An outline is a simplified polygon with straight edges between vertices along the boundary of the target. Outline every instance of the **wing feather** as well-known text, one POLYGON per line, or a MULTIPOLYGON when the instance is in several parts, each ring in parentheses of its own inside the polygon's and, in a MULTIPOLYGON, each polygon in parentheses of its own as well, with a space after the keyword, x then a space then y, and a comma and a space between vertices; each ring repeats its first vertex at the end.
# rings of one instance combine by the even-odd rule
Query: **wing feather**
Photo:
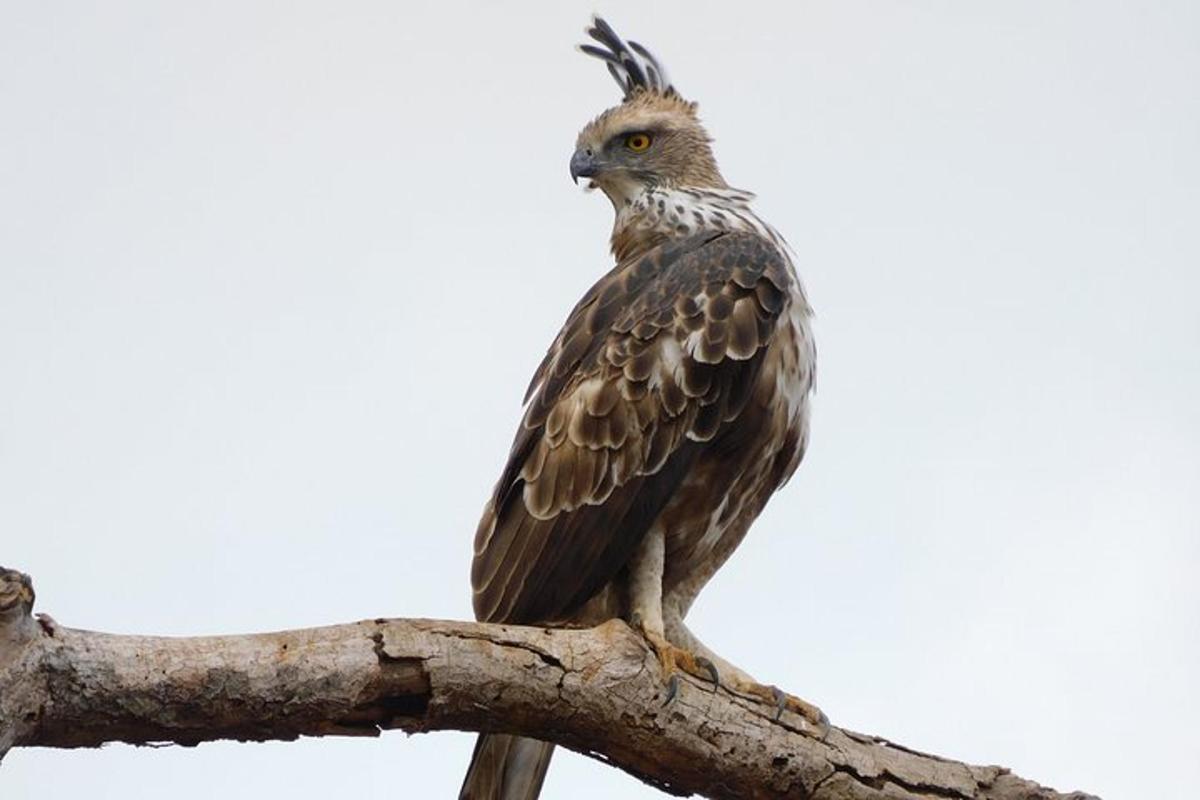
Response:
POLYGON ((749 233, 717 233, 668 242, 643 256, 623 262, 596 284, 576 306, 530 383, 526 410, 507 463, 477 530, 472 577, 476 615, 479 619, 518 623, 563 621, 616 576, 709 442, 744 410, 776 322, 785 309, 793 277, 785 258, 771 242, 749 233))

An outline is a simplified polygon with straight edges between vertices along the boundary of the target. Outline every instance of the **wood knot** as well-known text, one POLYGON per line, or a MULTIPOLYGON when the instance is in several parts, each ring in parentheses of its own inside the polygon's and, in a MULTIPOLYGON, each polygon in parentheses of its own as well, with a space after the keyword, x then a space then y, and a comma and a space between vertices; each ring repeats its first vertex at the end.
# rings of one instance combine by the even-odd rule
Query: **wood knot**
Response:
POLYGON ((11 569, 0 567, 0 612, 8 612, 19 607, 21 614, 29 614, 34 604, 35 595, 30 577, 24 573, 11 569))

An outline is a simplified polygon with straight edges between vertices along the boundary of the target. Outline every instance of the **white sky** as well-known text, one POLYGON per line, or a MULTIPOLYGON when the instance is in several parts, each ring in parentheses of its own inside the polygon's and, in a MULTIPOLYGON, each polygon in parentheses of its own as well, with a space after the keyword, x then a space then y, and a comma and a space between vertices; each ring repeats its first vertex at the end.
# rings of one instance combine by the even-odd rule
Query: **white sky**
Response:
MULTIPOLYGON (((692 627, 732 661, 822 706, 836 723, 977 763, 1000 763, 1054 786, 1119 798, 1184 798, 1200 756, 1200 591, 1200 234, 1200 7, 1194 3, 948 2, 596 3, 620 31, 659 52, 683 93, 700 101, 724 171, 792 241, 818 317, 819 376, 810 456, 697 604, 692 627)), ((0 6, 0 562, 33 574, 42 608, 67 626, 140 633, 229 633, 306 626, 383 615, 468 618, 470 545, 478 513, 506 455, 526 381, 574 301, 607 267, 608 203, 571 186, 566 167, 577 129, 618 96, 604 69, 572 51, 592 5, 356 3, 8 3, 0 6)), ((449 797, 459 786, 472 736, 391 734, 380 739, 94 751, 14 750, 0 770, 0 797, 16 798, 449 797)), ((560 752, 545 797, 655 797, 655 793, 597 762, 560 752)))

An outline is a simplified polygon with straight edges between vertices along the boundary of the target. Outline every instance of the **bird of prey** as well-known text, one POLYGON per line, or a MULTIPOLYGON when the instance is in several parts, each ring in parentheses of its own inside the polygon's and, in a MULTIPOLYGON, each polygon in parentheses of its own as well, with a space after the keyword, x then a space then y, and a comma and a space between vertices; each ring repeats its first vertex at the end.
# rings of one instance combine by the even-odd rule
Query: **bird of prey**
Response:
MULTIPOLYGON (((815 360, 810 308, 781 235, 752 210, 753 194, 730 187, 721 175, 694 103, 683 98, 658 60, 644 46, 621 38, 598 16, 585 31, 593 41, 579 49, 603 61, 623 92, 623 100, 583 127, 570 160, 570 175, 604 191, 616 211, 610 246, 617 264, 578 301, 534 374, 510 455, 478 526, 471 574, 475 614, 480 621, 544 625, 591 625, 620 616, 642 632, 660 659, 668 697, 677 686, 676 669, 717 680, 724 687, 788 706, 818 725, 825 721, 817 708, 758 683, 704 646, 683 623, 699 591, 736 548, 772 494, 790 478, 805 452, 815 360)), ((482 734, 459 797, 477 800, 529 800, 538 796, 553 745, 510 735, 482 734)))

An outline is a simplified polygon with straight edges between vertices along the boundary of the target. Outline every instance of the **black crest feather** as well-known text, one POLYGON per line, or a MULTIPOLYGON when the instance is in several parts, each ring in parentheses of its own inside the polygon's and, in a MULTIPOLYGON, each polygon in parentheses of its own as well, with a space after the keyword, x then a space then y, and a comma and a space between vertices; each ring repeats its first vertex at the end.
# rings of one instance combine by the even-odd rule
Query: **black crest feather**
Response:
POLYGON ((639 89, 652 91, 667 95, 678 95, 661 63, 644 47, 636 42, 623 40, 603 18, 593 15, 592 23, 585 30, 586 34, 601 46, 586 44, 579 45, 579 49, 586 54, 602 60, 623 92, 624 98, 628 99, 639 89))

